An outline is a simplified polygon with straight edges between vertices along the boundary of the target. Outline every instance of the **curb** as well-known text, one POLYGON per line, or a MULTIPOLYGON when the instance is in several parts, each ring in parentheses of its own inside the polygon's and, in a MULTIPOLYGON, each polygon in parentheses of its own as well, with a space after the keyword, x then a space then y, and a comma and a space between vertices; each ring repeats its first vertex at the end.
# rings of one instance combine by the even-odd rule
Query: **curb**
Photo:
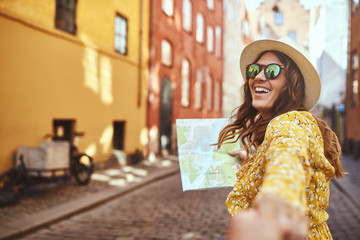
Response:
POLYGON ((12 239, 23 235, 30 232, 68 217, 85 211, 104 203, 154 182, 173 175, 179 172, 179 164, 173 164, 175 165, 165 169, 156 171, 136 182, 130 183, 125 187, 121 188, 113 187, 90 195, 83 198, 73 200, 55 207, 21 219, 10 222, 4 225, 0 226, 0 239, 12 239))

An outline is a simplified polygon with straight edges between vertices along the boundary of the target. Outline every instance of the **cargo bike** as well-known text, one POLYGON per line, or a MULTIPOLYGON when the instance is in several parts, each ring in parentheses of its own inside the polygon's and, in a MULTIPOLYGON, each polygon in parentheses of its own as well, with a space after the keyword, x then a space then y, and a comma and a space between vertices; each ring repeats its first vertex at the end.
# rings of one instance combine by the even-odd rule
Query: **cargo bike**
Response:
POLYGON ((79 152, 77 145, 80 137, 85 134, 82 132, 74 132, 69 140, 65 140, 57 135, 47 134, 45 140, 41 142, 39 147, 18 147, 15 160, 15 167, 7 171, 0 175, 0 206, 5 206, 15 204, 18 199, 18 193, 22 190, 35 184, 46 182, 53 182, 62 179, 69 179, 72 175, 78 184, 85 185, 89 183, 94 167, 93 158, 85 153, 79 152))

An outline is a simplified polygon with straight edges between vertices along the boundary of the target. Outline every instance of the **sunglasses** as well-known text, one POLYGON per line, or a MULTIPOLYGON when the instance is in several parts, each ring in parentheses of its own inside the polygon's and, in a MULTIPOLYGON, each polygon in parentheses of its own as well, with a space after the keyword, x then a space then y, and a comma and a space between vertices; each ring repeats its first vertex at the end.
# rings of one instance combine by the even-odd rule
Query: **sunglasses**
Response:
POLYGON ((248 78, 253 78, 258 75, 261 71, 261 70, 265 68, 265 69, 264 73, 267 79, 274 79, 280 74, 280 70, 284 67, 274 63, 267 65, 255 64, 251 64, 247 66, 246 67, 246 73, 248 78))

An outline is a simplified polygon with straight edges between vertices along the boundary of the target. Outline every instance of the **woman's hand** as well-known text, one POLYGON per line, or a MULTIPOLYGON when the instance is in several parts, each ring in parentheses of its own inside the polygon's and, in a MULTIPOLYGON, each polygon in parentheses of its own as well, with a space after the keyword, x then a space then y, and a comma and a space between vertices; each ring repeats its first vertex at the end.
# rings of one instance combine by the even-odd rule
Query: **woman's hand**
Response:
POLYGON ((249 211, 243 212, 232 218, 229 225, 228 238, 230 240, 302 240, 307 239, 308 231, 306 218, 300 210, 292 206, 284 198, 271 194, 266 194, 258 201, 254 205, 249 211))
POLYGON ((247 158, 247 154, 246 150, 237 150, 239 151, 229 152, 228 153, 229 155, 233 157, 238 157, 240 160, 241 166, 243 163, 247 158))

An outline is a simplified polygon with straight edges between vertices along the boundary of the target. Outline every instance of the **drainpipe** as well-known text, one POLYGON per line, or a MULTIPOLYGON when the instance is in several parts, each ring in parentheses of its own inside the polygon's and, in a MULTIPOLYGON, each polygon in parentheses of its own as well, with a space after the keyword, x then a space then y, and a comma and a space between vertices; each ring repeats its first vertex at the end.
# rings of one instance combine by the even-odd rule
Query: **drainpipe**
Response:
POLYGON ((137 105, 139 109, 141 107, 142 85, 142 70, 143 52, 143 3, 144 5, 143 0, 140 0, 140 10, 139 14, 140 19, 139 28, 139 58, 138 77, 138 88, 137 105))

